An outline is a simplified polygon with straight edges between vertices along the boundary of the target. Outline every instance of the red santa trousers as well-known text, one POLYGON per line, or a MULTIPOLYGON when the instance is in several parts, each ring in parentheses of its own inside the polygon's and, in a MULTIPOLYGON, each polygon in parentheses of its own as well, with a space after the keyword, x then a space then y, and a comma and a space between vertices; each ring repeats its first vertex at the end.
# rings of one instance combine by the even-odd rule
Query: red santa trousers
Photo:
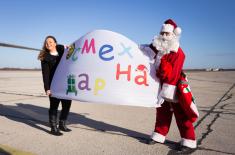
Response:
POLYGON ((170 126, 173 114, 174 113, 177 125, 182 139, 180 144, 191 148, 196 148, 196 141, 194 128, 193 123, 189 120, 179 103, 172 103, 165 101, 160 107, 156 109, 157 113, 156 120, 155 128, 154 132, 152 136, 152 139, 161 143, 162 143, 165 141, 165 137, 167 134, 170 128, 170 126))

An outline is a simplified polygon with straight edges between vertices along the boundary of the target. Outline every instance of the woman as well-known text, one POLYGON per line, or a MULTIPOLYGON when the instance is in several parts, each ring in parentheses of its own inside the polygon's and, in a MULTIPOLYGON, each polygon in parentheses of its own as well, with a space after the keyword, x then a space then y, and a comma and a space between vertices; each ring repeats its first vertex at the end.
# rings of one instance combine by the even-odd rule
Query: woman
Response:
POLYGON ((56 69, 59 63, 64 52, 64 46, 62 45, 57 45, 57 42, 54 36, 47 36, 45 39, 42 50, 39 55, 38 58, 41 62, 42 73, 43 77, 44 88, 47 96, 49 96, 50 103, 49 114, 49 122, 51 129, 51 134, 58 136, 62 135, 63 134, 59 131, 61 130, 67 132, 72 131, 66 127, 66 122, 69 112, 71 105, 72 100, 68 100, 56 98, 51 96, 50 86, 56 69), (59 119, 59 126, 57 126, 57 114, 58 108, 60 101, 62 104, 62 110, 59 119))

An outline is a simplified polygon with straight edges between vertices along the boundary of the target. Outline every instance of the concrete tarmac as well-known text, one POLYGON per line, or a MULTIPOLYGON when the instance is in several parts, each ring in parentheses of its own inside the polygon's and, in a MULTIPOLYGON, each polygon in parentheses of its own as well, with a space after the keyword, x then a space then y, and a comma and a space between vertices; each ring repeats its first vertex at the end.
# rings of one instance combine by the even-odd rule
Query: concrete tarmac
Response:
MULTIPOLYGON (((0 144, 12 147, 16 149, 39 155, 137 155, 153 155, 176 154, 175 148, 180 140, 180 136, 174 118, 173 118, 170 130, 167 136, 167 140, 165 144, 161 144, 149 145, 145 144, 145 140, 148 139, 154 128, 155 118, 155 108, 150 108, 112 105, 102 104, 88 103, 73 101, 69 118, 68 127, 72 129, 72 132, 66 133, 58 137, 49 134, 50 129, 48 125, 48 114, 49 100, 44 94, 41 71, 0 71, 0 144)), ((187 73, 200 115, 199 119, 194 124, 197 137, 198 147, 192 154, 198 155, 235 154, 235 75, 235 71, 220 71, 218 72, 191 72, 187 73)), ((11 154, 2 148, 0 154, 11 154)))

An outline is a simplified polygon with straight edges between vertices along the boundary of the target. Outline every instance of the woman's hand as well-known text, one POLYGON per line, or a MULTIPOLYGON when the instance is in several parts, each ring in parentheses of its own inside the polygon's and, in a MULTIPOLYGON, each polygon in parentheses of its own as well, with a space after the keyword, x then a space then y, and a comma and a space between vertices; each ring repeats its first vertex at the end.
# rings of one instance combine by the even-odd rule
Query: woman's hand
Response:
POLYGON ((64 48, 69 50, 71 47, 71 45, 64 45, 64 48))
POLYGON ((49 90, 47 90, 46 93, 47 96, 51 96, 51 91, 49 90))

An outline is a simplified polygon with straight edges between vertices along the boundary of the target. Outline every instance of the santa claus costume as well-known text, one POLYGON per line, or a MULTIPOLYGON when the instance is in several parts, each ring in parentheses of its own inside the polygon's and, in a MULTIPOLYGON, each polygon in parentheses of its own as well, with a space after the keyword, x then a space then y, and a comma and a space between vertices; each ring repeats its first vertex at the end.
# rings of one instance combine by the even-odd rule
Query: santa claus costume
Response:
MULTIPOLYGON (((185 112, 186 108, 182 106, 184 103, 181 104, 182 100, 182 95, 179 95, 177 88, 180 79, 185 58, 185 55, 179 44, 179 39, 181 32, 181 30, 173 20, 169 19, 164 22, 159 35, 153 39, 152 43, 146 48, 146 46, 144 50, 151 50, 155 55, 154 57, 156 70, 156 74, 159 79, 161 83, 161 89, 158 98, 159 99, 157 104, 161 104, 161 107, 156 109, 156 119, 155 128, 150 140, 149 144, 161 143, 165 143, 166 136, 169 130, 173 114, 175 115, 177 125, 180 132, 181 140, 180 146, 186 147, 187 148, 194 149, 197 147, 195 133, 194 129, 193 122, 188 116, 185 112), (179 96, 181 96, 181 100, 179 100, 179 96)), ((190 102, 188 105, 192 104, 190 102)), ((198 113, 196 109, 197 115, 198 113)))

